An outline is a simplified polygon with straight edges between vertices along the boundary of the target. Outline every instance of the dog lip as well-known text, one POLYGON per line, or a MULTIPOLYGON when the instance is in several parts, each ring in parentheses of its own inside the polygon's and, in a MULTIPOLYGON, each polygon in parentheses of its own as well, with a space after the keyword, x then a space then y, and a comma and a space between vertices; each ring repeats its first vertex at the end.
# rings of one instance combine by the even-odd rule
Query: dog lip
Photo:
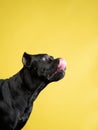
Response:
POLYGON ((65 70, 66 68, 67 63, 63 58, 59 58, 58 70, 65 70))
POLYGON ((59 58, 56 60, 57 66, 53 67, 55 68, 52 72, 52 73, 48 75, 47 79, 50 81, 52 81, 54 78, 54 81, 57 81, 63 78, 65 74, 66 66, 67 62, 62 58, 59 58))

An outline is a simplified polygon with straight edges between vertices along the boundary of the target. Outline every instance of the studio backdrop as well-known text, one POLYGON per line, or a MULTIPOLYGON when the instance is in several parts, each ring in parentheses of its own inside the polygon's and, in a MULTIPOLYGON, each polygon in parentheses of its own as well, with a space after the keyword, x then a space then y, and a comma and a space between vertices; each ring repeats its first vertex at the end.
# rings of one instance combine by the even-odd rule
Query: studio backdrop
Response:
POLYGON ((36 101, 35 101, 32 113, 28 121, 23 130, 98 130, 98 0, 35 0, 0 0, 0 79, 4 78, 8 78, 13 75, 17 73, 22 67, 22 56, 24 52, 35 54, 42 53, 47 53, 55 57, 62 57, 67 60, 67 65, 66 76, 61 80, 48 85, 40 94, 36 101))

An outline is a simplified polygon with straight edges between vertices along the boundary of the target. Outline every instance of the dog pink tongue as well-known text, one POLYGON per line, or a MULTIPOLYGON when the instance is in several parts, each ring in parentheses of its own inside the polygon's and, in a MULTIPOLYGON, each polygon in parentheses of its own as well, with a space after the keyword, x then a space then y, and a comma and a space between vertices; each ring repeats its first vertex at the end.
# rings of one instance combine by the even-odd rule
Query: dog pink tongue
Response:
POLYGON ((60 59, 59 63, 58 68, 60 70, 65 70, 66 68, 67 63, 64 59, 60 58, 59 61, 60 59))

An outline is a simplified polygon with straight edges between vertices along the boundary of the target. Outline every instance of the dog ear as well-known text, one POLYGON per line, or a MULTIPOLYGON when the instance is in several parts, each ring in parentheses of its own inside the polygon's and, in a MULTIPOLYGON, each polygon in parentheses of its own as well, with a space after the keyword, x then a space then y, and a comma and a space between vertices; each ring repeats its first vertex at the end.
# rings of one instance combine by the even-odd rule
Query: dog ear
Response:
POLYGON ((31 63, 31 55, 30 55, 25 52, 24 53, 22 58, 22 62, 24 66, 29 67, 30 67, 31 63))

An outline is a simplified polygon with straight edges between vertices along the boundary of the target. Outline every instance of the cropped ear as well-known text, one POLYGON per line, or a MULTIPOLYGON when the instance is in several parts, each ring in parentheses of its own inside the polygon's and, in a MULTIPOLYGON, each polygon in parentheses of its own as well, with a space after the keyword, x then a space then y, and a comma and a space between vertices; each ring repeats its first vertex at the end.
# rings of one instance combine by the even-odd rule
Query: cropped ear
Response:
POLYGON ((24 53, 22 58, 22 62, 24 66, 29 67, 30 67, 31 63, 31 55, 30 55, 25 52, 24 53))

